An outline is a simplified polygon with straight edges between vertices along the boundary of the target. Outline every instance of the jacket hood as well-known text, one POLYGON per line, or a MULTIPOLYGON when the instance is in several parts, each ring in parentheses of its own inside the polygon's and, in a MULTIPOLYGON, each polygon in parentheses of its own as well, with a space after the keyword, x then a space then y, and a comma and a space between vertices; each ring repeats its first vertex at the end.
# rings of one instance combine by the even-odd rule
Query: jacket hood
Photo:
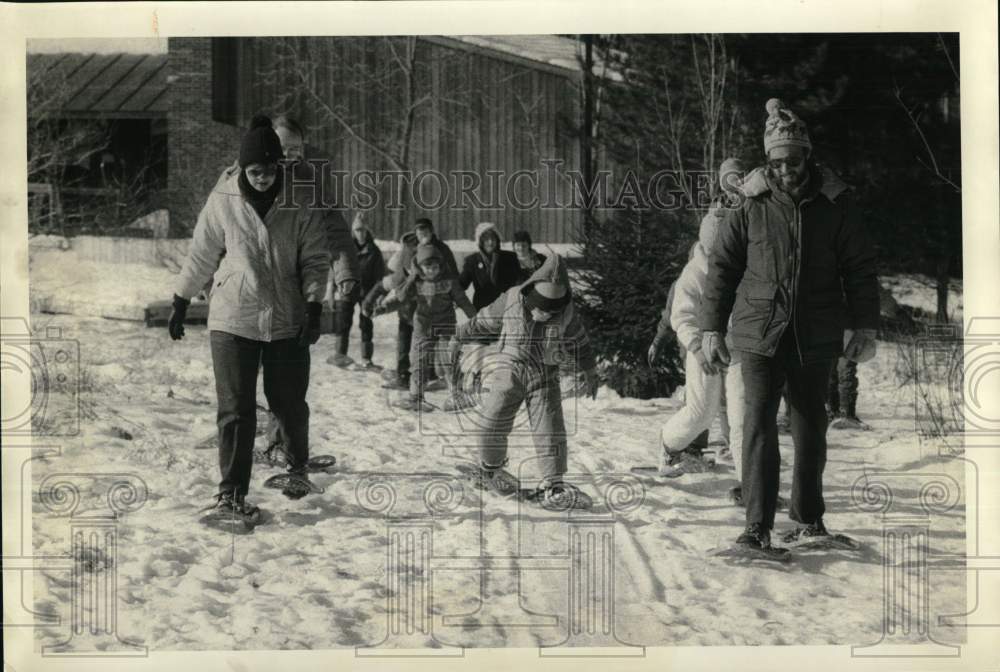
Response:
POLYGON ((539 282, 556 282, 564 285, 572 297, 572 292, 567 269, 563 257, 557 254, 551 254, 545 260, 540 267, 533 272, 525 282, 520 285, 519 290, 522 295, 526 295, 530 290, 533 285, 539 282))
POLYGON ((234 164, 224 169, 212 191, 229 196, 241 196, 238 183, 239 174, 241 170, 238 164, 234 164))
MULTIPOLYGON (((482 238, 484 234, 491 231, 496 234, 499 243, 502 244, 503 240, 499 232, 494 224, 489 222, 481 222, 475 229, 474 239, 479 250, 482 251, 482 238)), ((497 250, 500 250, 500 245, 498 243, 497 250)))

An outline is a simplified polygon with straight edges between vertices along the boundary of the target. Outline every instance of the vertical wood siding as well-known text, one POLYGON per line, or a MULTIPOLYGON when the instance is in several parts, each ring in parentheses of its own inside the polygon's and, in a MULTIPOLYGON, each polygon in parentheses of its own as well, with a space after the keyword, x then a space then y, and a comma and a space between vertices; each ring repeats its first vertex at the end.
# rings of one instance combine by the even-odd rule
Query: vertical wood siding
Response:
MULTIPOLYGON (((495 221, 507 241, 515 230, 526 228, 539 243, 573 243, 580 213, 570 208, 542 209, 548 181, 540 159, 562 160, 562 171, 579 169, 578 142, 565 122, 577 119, 577 87, 570 78, 482 54, 420 40, 417 44, 418 97, 431 96, 416 114, 411 145, 411 175, 430 169, 450 175, 457 170, 476 171, 480 176, 482 201, 496 199, 487 170, 503 170, 508 176, 519 169, 538 171, 538 206, 522 212, 508 204, 504 209, 454 208, 459 182, 451 178, 449 199, 440 207, 426 210, 409 207, 404 226, 421 216, 430 217, 443 238, 470 238, 478 221, 495 221)), ((245 38, 240 43, 240 113, 244 125, 256 111, 289 113, 309 128, 307 142, 328 154, 337 168, 350 172, 389 169, 388 161, 332 123, 321 125, 322 113, 306 96, 291 96, 297 81, 290 61, 280 58, 281 42, 273 38, 245 38)), ((402 77, 393 77, 387 88, 349 86, 336 78, 351 76, 345 65, 364 64, 375 70, 392 61, 392 52, 381 38, 336 37, 332 38, 292 38, 296 48, 302 50, 317 67, 312 87, 329 106, 345 105, 370 133, 385 134, 390 123, 402 114, 402 77)), ((393 214, 380 207, 366 213, 366 221, 378 238, 393 238, 393 214)), ((571 185, 563 178, 556 184, 559 203, 571 203, 571 185)), ((424 193, 430 197, 439 190, 438 181, 426 179, 424 193)), ((532 195, 525 179, 517 191, 524 201, 532 195)), ((383 200, 389 196, 388 183, 379 191, 383 200)))

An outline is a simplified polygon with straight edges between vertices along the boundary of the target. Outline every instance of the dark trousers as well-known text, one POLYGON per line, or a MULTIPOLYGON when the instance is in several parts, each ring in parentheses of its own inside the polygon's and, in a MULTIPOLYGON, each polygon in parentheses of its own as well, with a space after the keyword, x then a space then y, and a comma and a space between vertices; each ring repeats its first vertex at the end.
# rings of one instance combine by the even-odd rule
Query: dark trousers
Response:
POLYGON ((789 514, 792 520, 802 523, 811 523, 823 516, 825 509, 822 491, 822 480, 827 448, 826 437, 827 422, 825 399, 832 361, 804 364, 799 363, 792 331, 790 327, 783 337, 776 354, 771 358, 741 351, 742 373, 745 390, 745 404, 742 467, 742 491, 746 509, 746 523, 760 523, 768 530, 773 529, 780 478, 780 456, 778 444, 777 416, 783 387, 787 381, 794 454, 792 493, 789 514))
POLYGON ((837 362, 836 366, 831 368, 829 380, 828 398, 831 411, 835 414, 844 413, 851 416, 856 415, 856 405, 858 390, 857 363, 842 356, 837 362))
POLYGON ((413 329, 413 325, 400 317, 398 321, 397 340, 397 374, 401 376, 409 375, 411 366, 410 355, 410 351, 412 343, 413 329))
POLYGON ((253 450, 256 431, 256 392, 258 371, 263 368, 263 386, 268 405, 275 417, 288 454, 291 468, 302 468, 308 461, 309 451, 308 438, 309 408, 306 402, 310 368, 309 348, 300 346, 297 339, 262 342, 219 331, 211 331, 210 339, 218 403, 217 419, 220 469, 221 473, 220 491, 245 495, 248 491, 253 461, 253 450))
MULTIPOLYGON (((355 304, 355 301, 336 301, 336 309, 338 313, 336 320, 340 330, 338 334, 338 352, 343 355, 348 354, 351 327, 352 327, 355 304)), ((359 324, 362 342, 362 359, 370 360, 373 355, 373 323, 371 319, 359 311, 359 324)))

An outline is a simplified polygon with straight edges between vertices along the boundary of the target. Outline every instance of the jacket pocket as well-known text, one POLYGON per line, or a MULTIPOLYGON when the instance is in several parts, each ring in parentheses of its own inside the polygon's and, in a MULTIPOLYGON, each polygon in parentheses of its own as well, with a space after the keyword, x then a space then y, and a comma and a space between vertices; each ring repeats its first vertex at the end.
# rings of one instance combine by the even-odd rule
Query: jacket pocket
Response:
POLYGON ((733 334, 759 338, 764 336, 774 318, 775 306, 776 285, 768 282, 749 280, 744 278, 737 290, 732 316, 732 326, 731 330, 733 334))
POLYGON ((216 280, 212 293, 210 307, 211 316, 212 320, 233 326, 239 324, 242 311, 245 277, 243 272, 234 269, 216 280))

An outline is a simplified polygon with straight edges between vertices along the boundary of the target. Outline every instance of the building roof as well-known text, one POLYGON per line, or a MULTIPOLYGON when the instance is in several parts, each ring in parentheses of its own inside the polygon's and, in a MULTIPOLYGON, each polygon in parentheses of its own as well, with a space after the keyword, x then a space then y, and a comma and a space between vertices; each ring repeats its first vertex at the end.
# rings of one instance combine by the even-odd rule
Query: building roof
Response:
MULTIPOLYGON (((467 47, 478 48, 517 59, 529 61, 568 76, 575 76, 581 74, 581 46, 575 38, 549 34, 534 35, 461 35, 436 37, 435 41, 443 43, 459 43, 467 47)), ((600 64, 595 55, 594 74, 612 76, 611 73, 602 73, 600 64)))
POLYGON ((60 113, 75 117, 142 118, 165 116, 167 107, 167 54, 119 53, 109 54, 68 52, 64 53, 28 53, 27 62, 28 81, 33 85, 60 88, 60 113))

